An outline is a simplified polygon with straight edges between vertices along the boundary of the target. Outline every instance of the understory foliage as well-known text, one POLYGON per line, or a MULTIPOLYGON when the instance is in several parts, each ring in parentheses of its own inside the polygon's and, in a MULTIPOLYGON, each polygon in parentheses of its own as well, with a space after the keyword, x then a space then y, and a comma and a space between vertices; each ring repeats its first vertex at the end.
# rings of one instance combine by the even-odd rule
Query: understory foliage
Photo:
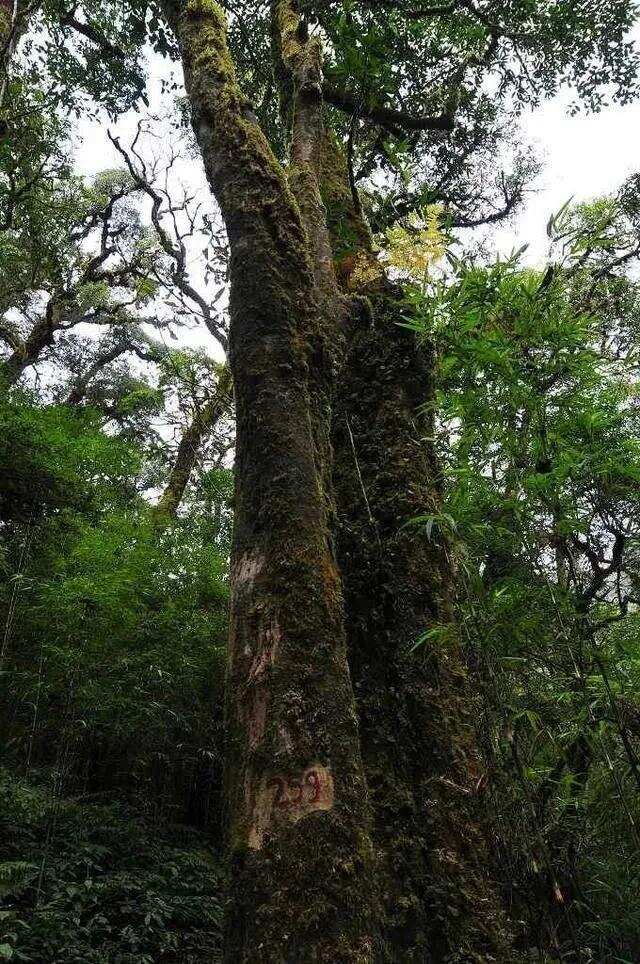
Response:
MULTIPOLYGON (((521 254, 488 266, 451 257, 455 275, 425 291, 415 289, 408 303, 408 323, 435 342, 439 352, 438 445, 447 486, 442 515, 413 520, 430 539, 444 529, 457 545, 460 581, 458 628, 483 688, 485 713, 481 728, 490 769, 486 792, 501 826, 503 875, 513 914, 528 921, 543 948, 561 960, 636 961, 640 953, 638 917, 640 788, 640 444, 638 288, 633 264, 637 247, 637 184, 633 178, 617 196, 564 210, 549 222, 552 255, 546 270, 525 267, 521 254)), ((434 628, 419 641, 423 647, 438 646, 452 627, 434 628)))
POLYGON ((140 815, 120 803, 86 803, 73 798, 61 799, 52 791, 50 773, 31 772, 29 781, 16 779, 15 774, 0 771, 0 834, 3 844, 0 865, 0 894, 4 908, 0 914, 0 959, 30 962, 63 961, 79 964, 104 964, 107 960, 123 964, 152 964, 157 961, 193 963, 219 960, 221 916, 220 873, 212 856, 208 837, 184 827, 159 827, 143 821, 140 815))
POLYGON ((168 530, 158 531, 144 493, 145 453, 139 444, 103 430, 98 412, 44 404, 17 392, 0 406, 2 480, 0 484, 2 641, 0 653, 0 690, 3 770, 0 782, 0 958, 30 961, 122 962, 214 960, 219 946, 220 888, 215 859, 219 808, 222 678, 227 599, 227 543, 224 519, 230 490, 225 469, 203 477, 181 516, 168 530))

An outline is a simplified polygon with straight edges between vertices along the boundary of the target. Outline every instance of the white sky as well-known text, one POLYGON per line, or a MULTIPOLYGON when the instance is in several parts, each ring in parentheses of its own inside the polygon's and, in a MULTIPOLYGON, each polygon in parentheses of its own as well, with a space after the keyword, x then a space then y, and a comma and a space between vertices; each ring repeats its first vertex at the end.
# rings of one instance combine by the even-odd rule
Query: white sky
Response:
POLYGON ((502 251, 530 242, 530 256, 535 260, 544 257, 547 247, 546 224, 551 214, 557 211, 572 196, 579 202, 617 189, 627 176, 640 170, 640 103, 604 108, 599 114, 568 116, 565 99, 558 98, 523 119, 521 125, 526 139, 532 142, 545 163, 535 194, 529 196, 525 207, 512 225, 498 233, 497 240, 502 251))

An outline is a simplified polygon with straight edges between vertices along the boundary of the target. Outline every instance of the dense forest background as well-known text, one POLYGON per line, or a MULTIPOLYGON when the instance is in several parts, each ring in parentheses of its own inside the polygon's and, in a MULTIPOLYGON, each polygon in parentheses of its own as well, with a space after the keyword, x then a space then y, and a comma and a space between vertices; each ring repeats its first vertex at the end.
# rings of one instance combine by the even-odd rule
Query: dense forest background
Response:
MULTIPOLYGON (((158 59, 179 56, 167 16, 138 5, 0 5, 3 68, 0 125, 0 960, 129 964, 222 960, 224 906, 228 896, 224 849, 225 678, 234 497, 235 402, 228 362, 230 257, 223 219, 209 194, 192 186, 203 178, 183 83, 162 80, 162 117, 145 109, 145 74, 158 59), (95 124, 119 165, 84 177, 73 158, 95 124)), ((409 677, 461 653, 482 766, 464 792, 487 811, 491 871, 514 933, 512 956, 388 956, 385 960, 640 961, 640 176, 631 176, 605 194, 549 211, 546 238, 528 238, 544 260, 523 249, 497 257, 489 226, 513 225, 543 168, 526 142, 528 112, 544 98, 569 89, 586 111, 636 96, 637 55, 627 38, 637 12, 629 4, 551 4, 539 23, 526 4, 451 4, 446 31, 429 11, 396 4, 329 4, 301 5, 331 53, 325 105, 344 150, 351 232, 371 228, 364 256, 348 231, 335 232, 333 251, 340 286, 363 305, 384 274, 395 286, 396 315, 385 323, 420 354, 421 366, 405 363, 420 437, 429 445, 435 497, 426 504, 408 496, 384 527, 445 557, 455 575, 454 618, 428 614, 402 645, 409 677), (466 49, 465 71, 482 71, 504 39, 513 45, 494 84, 456 69, 457 105, 434 75, 424 104, 425 66, 441 49, 466 49), (366 77, 386 96, 385 109, 344 97, 339 85, 366 77), (442 123, 406 131, 411 109, 448 118, 455 107, 464 117, 458 134, 442 123)), ((373 383, 392 394, 384 355, 368 346, 359 362, 361 406, 338 427, 337 496, 344 484, 340 458, 352 459, 365 520, 348 517, 342 542, 386 539, 376 514, 377 486, 397 439, 369 447, 366 427, 373 383)), ((287 155, 273 78, 264 5, 228 4, 229 42, 244 87, 278 158, 287 155)), ((397 860, 411 861, 411 840, 397 860)))

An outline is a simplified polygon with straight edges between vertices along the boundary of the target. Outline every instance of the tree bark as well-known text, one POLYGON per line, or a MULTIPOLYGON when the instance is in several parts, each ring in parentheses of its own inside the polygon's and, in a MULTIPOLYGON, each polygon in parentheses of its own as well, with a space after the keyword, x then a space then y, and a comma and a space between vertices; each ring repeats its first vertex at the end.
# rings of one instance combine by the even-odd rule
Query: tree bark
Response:
POLYGON ((368 806, 360 755, 356 715, 346 659, 340 580, 330 548, 329 511, 320 455, 329 426, 321 424, 317 392, 329 393, 333 376, 302 216, 285 177, 237 86, 226 43, 224 19, 219 7, 208 0, 193 0, 182 7, 165 4, 166 15, 178 38, 196 133, 210 184, 222 210, 231 246, 230 352, 237 411, 236 500, 231 582, 232 593, 227 696, 227 795, 229 810, 230 891, 225 950, 227 962, 368 962, 374 959, 374 912, 368 806))
POLYGON ((181 438, 176 457, 166 486, 154 510, 154 515, 157 526, 161 529, 171 522, 176 516, 203 440, 229 408, 231 399, 231 378, 229 368, 225 365, 220 374, 216 392, 195 415, 181 438))
POLYGON ((13 3, 8 0, 0 0, 0 49, 2 52, 3 73, 6 68, 6 63, 11 51, 7 50, 12 29, 13 17, 13 3))
POLYGON ((0 0, 0 140, 6 133, 6 123, 3 113, 8 88, 11 69, 11 63, 20 40, 27 28, 29 19, 36 10, 36 5, 26 4, 20 0, 0 0))
MULTIPOLYGON (((433 363, 429 348, 418 345, 414 335, 401 325, 403 289, 382 277, 354 301, 347 332, 347 352, 337 397, 334 423, 335 479, 338 514, 338 555, 345 595, 348 651, 360 722, 362 754, 374 813, 374 845, 381 858, 379 874, 382 889, 384 957, 392 962, 517 961, 492 873, 482 795, 486 780, 474 728, 476 698, 453 618, 454 568, 445 533, 435 523, 430 538, 406 524, 415 516, 441 514, 440 474, 433 445, 433 417, 425 408, 433 399, 433 363), (431 628, 435 634, 413 650, 417 640, 431 628)), ((351 194, 346 163, 335 140, 327 139, 324 153, 323 192, 335 230, 338 265, 354 263, 354 255, 371 258, 371 241, 351 194)))
POLYGON ((373 299, 373 318, 362 320, 352 335, 337 405, 334 436, 336 487, 339 513, 338 552, 345 593, 349 658, 359 712, 363 758, 375 816, 374 846, 384 855, 381 869, 388 959, 395 962, 514 960, 491 871, 483 820, 481 795, 486 779, 474 732, 475 699, 452 614, 453 571, 446 540, 435 524, 430 538, 405 524, 413 517, 426 514, 437 517, 442 510, 433 448, 423 441, 432 428, 417 414, 427 395, 431 373, 408 331, 399 326, 398 292, 389 289, 373 299), (420 637, 431 628, 435 634, 413 650, 420 637))
POLYGON ((63 305, 63 300, 54 296, 49 300, 44 316, 34 326, 27 337, 3 362, 0 371, 3 383, 8 387, 13 386, 20 378, 25 370, 36 363, 44 349, 52 345, 54 340, 55 334, 59 329, 63 305))

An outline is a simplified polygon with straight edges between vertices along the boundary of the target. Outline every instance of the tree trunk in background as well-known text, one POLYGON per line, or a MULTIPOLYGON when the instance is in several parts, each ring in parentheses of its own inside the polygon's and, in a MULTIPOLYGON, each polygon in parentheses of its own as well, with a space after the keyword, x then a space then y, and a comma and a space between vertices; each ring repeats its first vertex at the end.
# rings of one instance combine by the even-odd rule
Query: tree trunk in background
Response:
POLYGON ((332 555, 319 440, 328 436, 328 425, 315 424, 322 409, 313 397, 321 381, 330 386, 333 375, 315 296, 315 283, 300 211, 283 173, 236 84, 226 44, 223 14, 210 0, 194 0, 182 7, 167 4, 165 10, 179 41, 195 129, 210 183, 222 210, 231 245, 231 361, 237 408, 236 498, 227 705, 227 785, 231 874, 225 953, 227 962, 370 962, 374 957, 371 848, 365 783, 360 758, 356 715, 347 665, 340 581, 332 555))
POLYGON ((3 74, 6 69, 7 55, 10 51, 6 50, 11 33, 13 20, 13 2, 10 0, 0 0, 0 49, 3 53, 2 61, 3 65, 3 74))
MULTIPOLYGON (((474 728, 477 704, 452 616, 454 573, 446 539, 435 525, 430 538, 405 524, 415 516, 440 514, 439 472, 432 441, 432 417, 423 414, 433 391, 433 360, 402 322, 402 290, 384 279, 368 287, 368 304, 357 298, 348 330, 348 350, 339 386, 334 423, 335 480, 339 519, 338 554, 345 595, 348 651, 360 722, 362 752, 375 819, 374 845, 381 856, 380 872, 384 910, 385 959, 395 962, 421 962, 517 960, 491 873, 481 794, 485 779, 474 728), (418 638, 435 625, 443 628, 412 652, 418 638)), ((327 141, 324 193, 337 236, 367 254, 366 229, 353 205, 345 167, 332 141, 327 141)))
POLYGON ((194 415, 180 441, 175 461, 166 486, 153 511, 156 524, 161 529, 175 518, 194 467, 200 448, 205 438, 229 409, 231 400, 231 376, 229 368, 225 364, 220 373, 216 392, 194 415))
POLYGON ((12 59, 19 41, 27 28, 27 21, 37 8, 38 4, 27 4, 19 0, 0 0, 0 139, 5 132, 3 121, 2 112, 5 105, 12 59))
POLYGON ((35 364, 44 350, 53 344, 55 333, 59 330, 61 323, 61 317, 65 302, 64 297, 52 296, 47 305, 44 316, 35 324, 26 339, 14 348, 13 353, 3 361, 0 371, 3 383, 8 387, 13 386, 20 378, 26 369, 35 364))

